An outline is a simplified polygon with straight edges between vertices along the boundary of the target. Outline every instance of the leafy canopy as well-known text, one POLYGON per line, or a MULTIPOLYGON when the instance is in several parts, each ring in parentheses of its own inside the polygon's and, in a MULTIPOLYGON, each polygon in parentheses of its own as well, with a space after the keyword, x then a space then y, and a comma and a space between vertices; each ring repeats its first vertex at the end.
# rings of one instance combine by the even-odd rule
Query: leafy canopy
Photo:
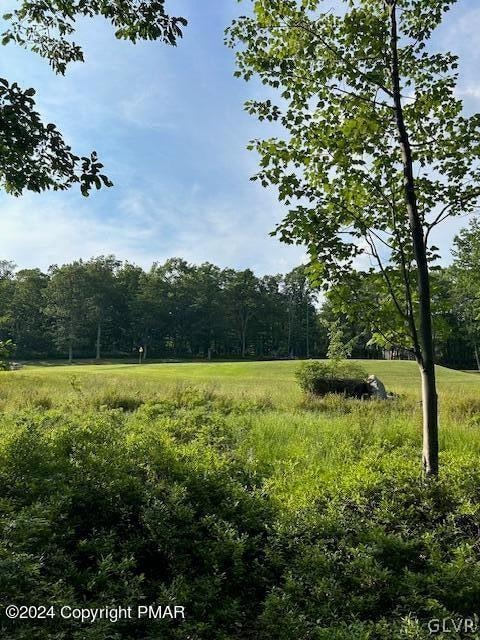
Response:
POLYGON ((470 339, 477 345, 480 339, 480 293, 479 289, 480 271, 480 222, 479 218, 474 218, 468 228, 463 229, 455 238, 452 252, 454 259, 453 263, 449 269, 451 292, 456 312, 462 320, 462 325, 470 339))
MULTIPOLYGON (((44 57, 56 73, 64 74, 69 63, 84 61, 82 48, 72 40, 78 18, 100 16, 110 21, 115 29, 115 37, 135 43, 139 40, 158 40, 173 46, 182 35, 182 29, 187 23, 185 18, 169 16, 165 10, 165 0, 121 0, 77 0, 72 2, 35 0, 21 0, 16 10, 2 17, 9 24, 1 36, 3 46, 12 42, 44 57)), ((99 161, 96 153, 81 157, 74 153, 54 124, 44 124, 35 107, 34 88, 23 89, 16 83, 0 77, 0 153, 2 160, 0 167, 0 188, 13 195, 21 195, 24 191, 65 190, 78 183, 84 196, 94 187, 111 186, 111 182, 102 172, 103 165, 99 161)))
POLYGON ((260 170, 254 178, 267 187, 274 186, 288 211, 275 232, 283 242, 307 245, 309 251, 313 276, 327 287, 338 285, 359 266, 358 286, 374 281, 368 274, 378 274, 388 309, 371 304, 369 308, 378 326, 392 313, 397 318, 386 332, 388 340, 410 341, 412 317, 417 317, 416 267, 406 203, 403 160, 398 138, 395 105, 393 99, 391 38, 389 12, 393 4, 397 9, 399 70, 405 122, 412 148, 418 204, 429 263, 438 257, 430 234, 445 218, 473 211, 479 203, 480 114, 466 116, 456 93, 458 58, 451 52, 433 52, 428 40, 456 0, 345 0, 334 5, 318 0, 254 0, 252 15, 238 18, 227 32, 227 43, 237 48, 237 75, 247 80, 257 75, 267 88, 265 98, 249 101, 245 108, 260 120, 272 123, 274 137, 252 140, 250 147, 260 154, 260 170))

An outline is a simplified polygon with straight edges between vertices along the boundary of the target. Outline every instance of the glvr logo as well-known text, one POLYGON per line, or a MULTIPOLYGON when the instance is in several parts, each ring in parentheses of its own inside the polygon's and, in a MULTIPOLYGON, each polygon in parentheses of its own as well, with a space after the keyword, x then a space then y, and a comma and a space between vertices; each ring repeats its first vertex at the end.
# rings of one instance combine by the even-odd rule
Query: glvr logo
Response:
POLYGON ((472 617, 468 617, 433 619, 428 622, 428 629, 431 634, 444 633, 473 633, 479 630, 479 618, 476 614, 472 617))

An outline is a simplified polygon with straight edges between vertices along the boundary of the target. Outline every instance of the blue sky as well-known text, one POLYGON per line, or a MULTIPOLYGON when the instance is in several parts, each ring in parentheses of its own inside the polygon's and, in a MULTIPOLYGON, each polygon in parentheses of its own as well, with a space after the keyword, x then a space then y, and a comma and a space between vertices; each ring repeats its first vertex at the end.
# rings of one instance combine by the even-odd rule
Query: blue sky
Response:
MULTIPOLYGON (((145 266, 177 255, 195 263, 210 261, 225 267, 252 268, 259 273, 282 273, 304 260, 303 248, 284 246, 268 234, 285 213, 273 194, 248 179, 256 170, 256 156, 245 148, 250 139, 269 132, 243 111, 244 100, 263 94, 261 86, 233 78, 234 54, 223 45, 223 31, 233 18, 247 9, 233 0, 169 0, 174 12, 190 19, 184 37, 176 49, 156 43, 142 43, 135 46, 115 40, 110 25, 100 20, 82 22, 75 39, 83 45, 87 62, 70 67, 65 78, 55 76, 43 60, 12 46, 1 50, 0 75, 37 89, 37 104, 46 120, 56 122, 76 151, 82 154, 96 148, 116 186, 84 198, 76 191, 18 197, 0 196, 0 257, 13 260, 21 267, 41 266, 110 253, 145 266)), ((437 47, 454 49, 462 58, 460 90, 468 110, 480 110, 480 51, 475 44, 480 27, 480 9, 476 0, 463 0, 448 16, 436 38, 437 47)), ((453 235, 466 221, 457 219, 445 227, 435 239, 447 260, 453 235)), ((15 5, 12 0, 2 5, 15 5)))

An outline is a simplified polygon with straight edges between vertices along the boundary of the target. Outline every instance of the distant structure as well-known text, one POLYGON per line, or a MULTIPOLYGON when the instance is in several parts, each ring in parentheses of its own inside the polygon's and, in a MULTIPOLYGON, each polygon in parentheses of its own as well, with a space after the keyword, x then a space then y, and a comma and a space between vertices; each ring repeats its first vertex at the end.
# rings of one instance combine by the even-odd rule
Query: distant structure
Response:
POLYGON ((413 354, 408 350, 404 348, 395 346, 390 349, 383 349, 383 359, 388 360, 414 360, 413 354))

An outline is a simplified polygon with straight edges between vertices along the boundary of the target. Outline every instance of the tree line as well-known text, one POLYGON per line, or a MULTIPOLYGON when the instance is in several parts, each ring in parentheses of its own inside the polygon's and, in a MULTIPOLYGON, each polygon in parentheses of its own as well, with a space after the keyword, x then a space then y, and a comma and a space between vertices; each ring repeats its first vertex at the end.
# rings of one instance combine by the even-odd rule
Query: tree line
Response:
MULTIPOLYGON (((122 262, 113 256, 100 256, 86 261, 78 260, 61 266, 53 265, 45 273, 38 269, 16 270, 12 262, 0 261, 0 340, 12 340, 16 345, 16 357, 20 359, 67 358, 137 357, 141 346, 144 358, 295 358, 326 357, 331 340, 344 342, 353 358, 409 357, 402 337, 402 327, 392 310, 393 301, 377 272, 357 271, 345 276, 342 283, 332 288, 323 296, 310 284, 306 267, 300 266, 285 274, 257 276, 250 270, 223 269, 207 262, 196 267, 177 257, 154 264, 147 270, 127 261, 122 262)), ((480 368, 480 221, 475 219, 455 238, 452 265, 432 271, 432 298, 435 356, 437 363, 459 368, 480 368)), ((398 276, 393 269, 389 274, 392 281, 398 276)))
MULTIPOLYGON (((452 253, 454 261, 447 267, 434 267, 431 272, 431 296, 434 355, 436 363, 459 369, 480 369, 480 220, 476 218, 454 238, 452 253)), ((332 327, 336 324, 341 327, 344 343, 351 342, 351 352, 353 356, 364 358, 373 345, 385 350, 384 357, 401 357, 415 359, 415 354, 408 333, 408 329, 395 312, 390 289, 398 286, 401 276, 398 270, 390 268, 387 273, 389 286, 382 274, 372 269, 363 271, 357 270, 344 275, 343 281, 330 289, 320 312, 320 318, 323 325, 332 327)), ((412 282, 417 274, 412 273, 412 282)))
POLYGON ((325 352, 326 331, 319 322, 315 302, 317 294, 310 286, 304 267, 295 268, 289 274, 257 276, 250 270, 223 269, 209 263, 196 266, 178 258, 169 259, 164 264, 154 263, 149 270, 111 256, 99 256, 86 261, 79 260, 60 266, 52 265, 45 274, 39 268, 15 270, 15 265, 7 261, 0 261, 0 340, 12 339, 16 346, 16 357, 20 359, 94 357, 133 357, 143 348, 143 358, 299 357, 322 356, 325 352))

